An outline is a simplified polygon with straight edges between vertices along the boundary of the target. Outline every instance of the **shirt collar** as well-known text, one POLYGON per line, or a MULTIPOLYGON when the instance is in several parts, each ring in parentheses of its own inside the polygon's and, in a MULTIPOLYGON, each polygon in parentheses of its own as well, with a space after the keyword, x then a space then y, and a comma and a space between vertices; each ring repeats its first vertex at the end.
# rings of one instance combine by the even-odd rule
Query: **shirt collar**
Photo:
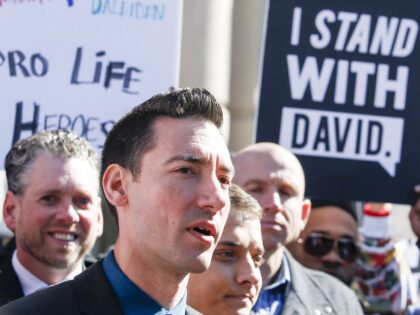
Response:
POLYGON ((274 281, 270 284, 266 286, 263 290, 269 290, 277 288, 281 286, 282 285, 286 285, 286 288, 288 288, 291 281, 291 279, 290 268, 288 264, 287 259, 283 258, 281 268, 280 268, 274 281))
POLYGON ((184 315, 186 310, 186 292, 183 296, 180 302, 171 310, 167 310, 145 293, 123 273, 115 259, 113 251, 110 251, 102 262, 105 274, 113 289, 119 301, 124 314, 128 315, 137 314, 147 314, 162 315, 166 314, 179 315, 184 315))
MULTIPOLYGON (((45 288, 49 286, 48 284, 37 277, 22 265, 17 256, 17 251, 15 250, 12 257, 12 265, 16 273, 21 285, 24 296, 28 295, 34 292, 45 288)), ((62 281, 71 280, 77 275, 83 271, 83 267, 81 263, 80 266, 67 275, 62 281)))
POLYGON ((257 301, 253 308, 254 313, 260 315, 264 315, 268 314, 273 315, 277 315, 281 314, 286 295, 287 295, 290 290, 291 277, 290 270, 287 260, 284 256, 281 265, 278 272, 274 277, 274 281, 270 284, 262 289, 259 296, 257 301))

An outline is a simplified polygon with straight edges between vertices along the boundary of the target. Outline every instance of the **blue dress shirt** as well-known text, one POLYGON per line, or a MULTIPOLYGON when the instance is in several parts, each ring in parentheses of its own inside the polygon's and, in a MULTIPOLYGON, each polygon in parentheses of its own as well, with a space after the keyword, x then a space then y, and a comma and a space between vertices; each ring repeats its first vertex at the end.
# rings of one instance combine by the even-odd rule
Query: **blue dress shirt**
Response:
POLYGON ((124 315, 136 315, 140 314, 151 315, 185 315, 186 309, 186 293, 179 303, 171 310, 167 310, 160 305, 145 293, 122 272, 115 259, 113 251, 110 251, 102 262, 105 274, 113 289, 118 299, 124 315))
POLYGON ((290 275, 290 270, 286 259, 282 259, 282 266, 275 281, 271 284, 263 288, 260 293, 257 301, 253 308, 254 314, 259 315, 280 315, 283 307, 285 297, 289 289, 291 280, 290 275))

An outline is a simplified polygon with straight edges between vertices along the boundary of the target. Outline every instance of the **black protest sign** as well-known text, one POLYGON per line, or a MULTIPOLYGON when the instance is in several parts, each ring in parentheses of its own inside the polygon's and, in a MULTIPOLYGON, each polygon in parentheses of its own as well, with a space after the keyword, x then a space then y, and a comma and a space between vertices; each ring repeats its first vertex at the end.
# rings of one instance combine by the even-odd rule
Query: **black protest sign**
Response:
POLYGON ((279 143, 294 152, 303 164, 307 179, 307 195, 316 198, 321 198, 409 203, 414 199, 413 188, 420 180, 420 50, 418 41, 420 10, 420 2, 414 0, 388 1, 370 0, 336 1, 318 0, 271 1, 268 15, 256 141, 269 141, 279 143))

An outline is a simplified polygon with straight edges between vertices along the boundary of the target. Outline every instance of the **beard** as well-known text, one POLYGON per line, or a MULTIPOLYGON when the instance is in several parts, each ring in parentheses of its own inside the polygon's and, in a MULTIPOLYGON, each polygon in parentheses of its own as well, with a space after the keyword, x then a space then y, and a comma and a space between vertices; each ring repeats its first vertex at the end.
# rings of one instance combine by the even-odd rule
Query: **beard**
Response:
POLYGON ((78 263, 83 256, 92 248, 95 240, 94 238, 86 238, 86 235, 82 233, 73 241, 68 244, 61 246, 52 246, 46 239, 47 236, 39 230, 35 235, 31 235, 25 234, 21 235, 20 243, 25 251, 38 261, 47 266, 59 269, 66 269, 71 267, 78 263))

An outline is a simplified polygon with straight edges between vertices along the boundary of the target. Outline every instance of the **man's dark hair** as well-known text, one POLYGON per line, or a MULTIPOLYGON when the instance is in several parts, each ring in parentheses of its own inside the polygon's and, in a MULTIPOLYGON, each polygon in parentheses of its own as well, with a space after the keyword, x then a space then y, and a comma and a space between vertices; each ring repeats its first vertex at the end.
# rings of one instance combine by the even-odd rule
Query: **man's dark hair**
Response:
MULTIPOLYGON (((117 122, 107 136, 102 153, 101 174, 101 179, 108 166, 115 163, 127 169, 132 173, 134 178, 139 174, 142 158, 145 153, 151 150, 155 146, 153 125, 157 118, 166 116, 177 119, 193 118, 205 120, 213 122, 216 127, 220 128, 223 122, 223 113, 221 107, 210 92, 202 88, 189 88, 177 89, 171 88, 169 92, 155 95, 143 103, 135 107, 117 122)), ((115 207, 106 200, 107 205, 118 224, 118 219, 115 207)))
POLYGON ((312 208, 313 209, 324 207, 329 207, 327 206, 335 207, 339 208, 346 212, 354 219, 356 223, 358 223, 358 219, 356 209, 353 203, 351 202, 343 201, 321 200, 311 200, 312 208))

